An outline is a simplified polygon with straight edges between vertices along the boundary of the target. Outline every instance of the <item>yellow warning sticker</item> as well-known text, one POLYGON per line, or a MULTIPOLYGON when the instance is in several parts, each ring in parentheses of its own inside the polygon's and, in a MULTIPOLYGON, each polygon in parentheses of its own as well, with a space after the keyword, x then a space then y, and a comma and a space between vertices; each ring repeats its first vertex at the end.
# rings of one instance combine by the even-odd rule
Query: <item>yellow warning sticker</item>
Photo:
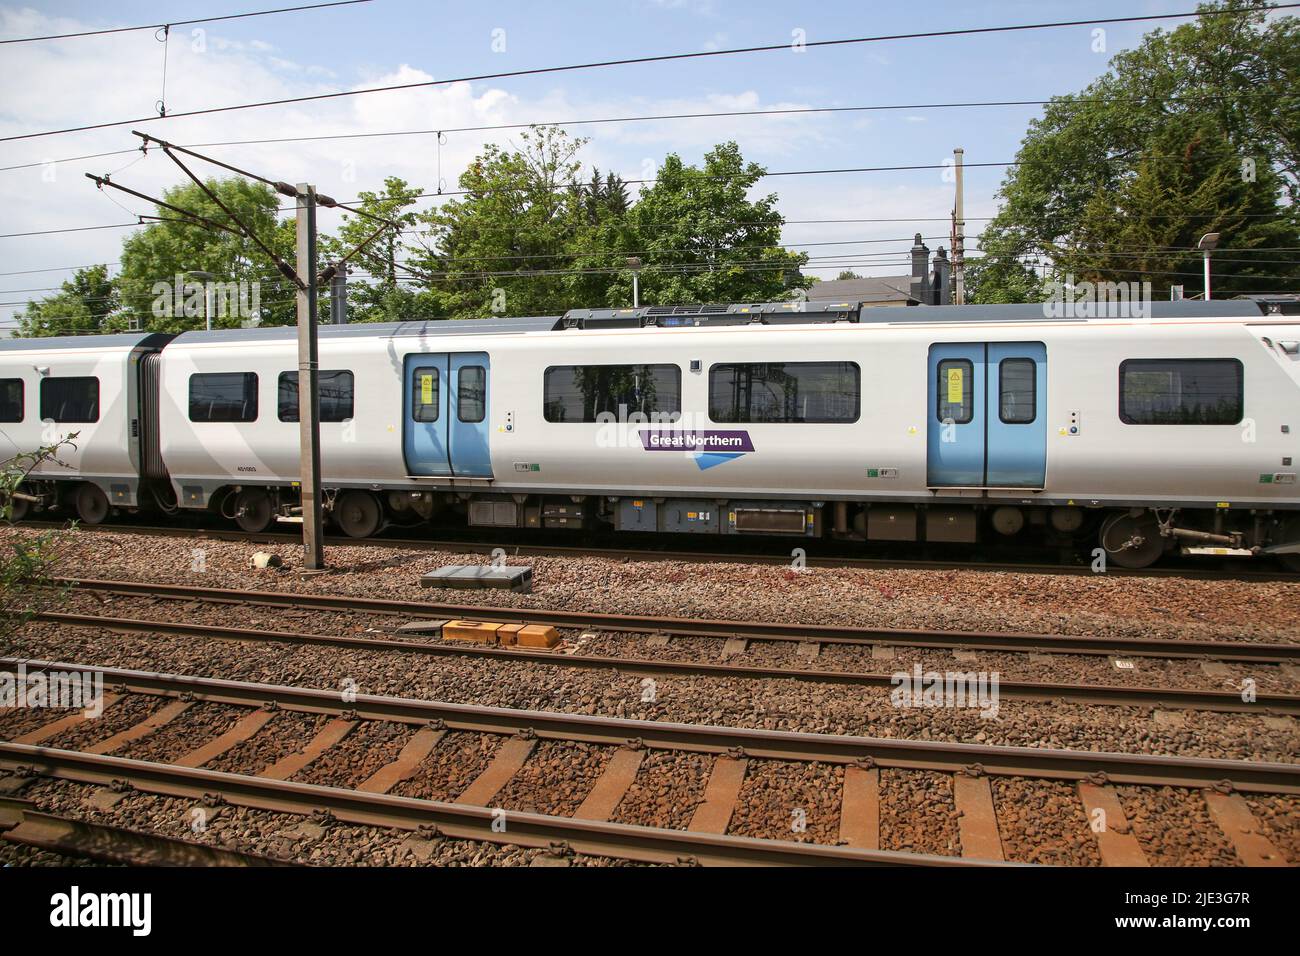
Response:
POLYGON ((433 404, 433 378, 432 374, 421 374, 421 403, 427 405, 433 404))
POLYGON ((947 370, 947 402, 953 404, 961 404, 963 400, 963 370, 960 368, 951 368, 947 370))

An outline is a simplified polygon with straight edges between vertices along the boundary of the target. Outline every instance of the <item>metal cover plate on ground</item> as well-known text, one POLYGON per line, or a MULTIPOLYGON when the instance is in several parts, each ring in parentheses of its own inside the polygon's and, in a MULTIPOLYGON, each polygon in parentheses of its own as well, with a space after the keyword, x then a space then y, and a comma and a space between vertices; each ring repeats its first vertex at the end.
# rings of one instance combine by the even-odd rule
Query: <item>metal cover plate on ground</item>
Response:
POLYGON ((443 566, 420 577, 420 586, 460 589, 501 588, 523 593, 530 593, 532 583, 532 569, 527 566, 498 567, 487 565, 443 566))

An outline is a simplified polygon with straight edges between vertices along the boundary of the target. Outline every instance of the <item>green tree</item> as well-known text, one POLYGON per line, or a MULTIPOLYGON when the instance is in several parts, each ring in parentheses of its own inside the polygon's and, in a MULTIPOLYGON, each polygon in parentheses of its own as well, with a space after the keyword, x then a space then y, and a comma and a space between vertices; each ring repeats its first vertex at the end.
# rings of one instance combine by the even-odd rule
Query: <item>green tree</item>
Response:
POLYGON ((1088 204, 1073 245, 1057 257, 1056 269, 1082 280, 1149 280, 1158 291, 1180 283, 1198 289, 1202 283, 1202 255, 1194 249, 1200 236, 1217 231, 1224 237, 1223 249, 1215 255, 1213 286, 1223 295, 1300 285, 1300 260, 1290 251, 1300 247, 1300 233, 1293 222, 1277 217, 1280 176, 1270 167, 1257 168, 1254 181, 1242 179, 1239 156, 1224 133, 1206 121, 1197 127, 1167 129, 1153 139, 1137 166, 1135 175, 1114 189, 1099 190, 1088 204))
POLYGON ((363 247, 349 260, 348 297, 348 322, 386 322, 440 317, 438 300, 427 289, 411 287, 405 262, 412 255, 427 257, 430 252, 428 244, 419 241, 420 214, 413 208, 422 190, 396 177, 387 177, 381 193, 362 191, 355 206, 368 214, 392 221, 397 227, 385 231, 369 242, 382 224, 364 216, 346 215, 336 236, 322 237, 318 255, 322 266, 335 261, 363 247))
MULTIPOLYGON (((1248 205, 1252 220, 1285 221, 1294 231, 1300 180, 1300 22, 1293 16, 1268 20, 1256 0, 1227 0, 1199 8, 1208 15, 1170 31, 1155 30, 1136 48, 1113 57, 1109 71, 1078 94, 1056 97, 1031 125, 1000 193, 1002 206, 981 237, 985 260, 972 267, 974 301, 1017 301, 1036 286, 1023 259, 1039 255, 1057 263, 1102 262, 1107 250, 1118 263, 1121 242, 1161 238, 1187 243, 1248 205), (1244 205, 1239 185, 1248 184, 1259 194, 1244 205), (1230 186, 1225 177, 1234 155, 1238 183, 1230 186), (1209 168, 1218 177, 1211 189, 1198 177, 1209 168), (1156 220, 1173 215, 1177 226, 1167 228, 1156 220), (1107 219, 1123 219, 1127 228, 1119 231, 1107 219), (1147 227, 1133 225, 1138 216, 1152 221, 1147 227), (1159 209, 1133 205, 1154 200, 1159 209)), ((1225 249, 1251 249, 1259 234, 1245 235, 1235 225, 1222 236, 1225 249)), ((1251 271, 1224 260, 1224 275, 1251 271)), ((1268 240, 1275 245, 1296 245, 1279 233, 1268 240)))
POLYGON ((413 270, 422 275, 440 314, 453 318, 483 317, 497 313, 532 315, 553 313, 567 308, 565 272, 572 262, 574 239, 581 221, 582 194, 572 188, 581 170, 576 155, 587 140, 570 138, 559 128, 545 127, 523 132, 520 147, 510 151, 491 143, 460 177, 459 186, 467 193, 421 215, 431 234, 430 249, 412 255, 413 270))
MULTIPOLYGON (((773 301, 811 283, 800 271, 808 256, 780 248, 781 228, 785 221, 777 209, 775 193, 751 200, 748 193, 766 171, 759 165, 745 162, 736 143, 728 141, 705 154, 703 169, 687 165, 674 153, 666 158, 653 185, 642 193, 629 214, 630 233, 644 265, 641 274, 642 302, 648 304, 673 304, 715 302, 773 301)), ((615 285, 619 295, 626 294, 623 304, 630 303, 630 277, 620 275, 615 285)))
POLYGON ((633 301, 628 257, 640 257, 644 304, 773 300, 811 284, 799 271, 807 256, 779 248, 782 220, 773 194, 751 201, 747 193, 765 172, 758 165, 745 163, 735 143, 723 144, 706 155, 703 169, 686 166, 678 155, 669 156, 655 184, 633 201, 619 176, 594 169, 585 177, 579 155, 586 140, 572 139, 557 128, 539 128, 525 133, 520 147, 511 151, 491 144, 461 177, 460 186, 469 193, 421 216, 434 235, 433 250, 411 256, 441 314, 458 319, 502 312, 515 315, 557 314, 575 307, 628 306, 633 301))
POLYGON ((1045 283, 1031 267, 1014 254, 1000 254, 995 246, 985 245, 986 254, 979 258, 968 258, 964 274, 965 287, 968 301, 977 304, 1003 304, 1041 302, 1045 295, 1045 283))
MULTIPOLYGON (((7 548, 0 550, 0 653, 10 654, 9 640, 15 632, 41 610, 58 603, 64 591, 54 587, 52 574, 65 529, 55 528, 28 535, 12 535, 7 548)), ((75 448, 76 433, 72 433, 56 444, 20 454, 0 463, 0 523, 11 524, 22 519, 28 511, 31 501, 22 488, 30 472, 45 462, 57 461, 59 452, 64 446, 75 448)))
MULTIPOLYGON (((143 329, 178 332, 205 327, 203 295, 183 295, 192 305, 176 314, 174 297, 170 316, 162 282, 172 286, 189 270, 212 273, 220 283, 259 282, 257 316, 234 314, 213 317, 213 327, 236 327, 251 317, 267 325, 291 324, 295 319, 294 287, 270 258, 248 237, 181 221, 179 215, 160 206, 157 215, 167 221, 152 224, 124 240, 118 284, 123 308, 115 319, 124 329, 131 318, 143 329)), ((270 187, 238 177, 205 182, 227 207, 283 260, 294 264, 294 226, 292 218, 281 222, 278 217, 279 197, 270 187)), ((223 211, 196 184, 188 183, 164 192, 164 201, 213 221, 236 228, 223 211)), ((193 278, 180 281, 198 283, 208 280, 193 278)), ((251 306, 252 285, 245 302, 251 306)))
POLYGON ((593 167, 590 179, 585 183, 575 183, 569 187, 575 198, 575 207, 580 211, 583 223, 596 227, 602 223, 619 220, 627 214, 631 203, 626 183, 615 173, 609 172, 602 178, 598 168, 593 167))
POLYGON ((32 303, 16 315, 19 324, 16 334, 25 337, 91 334, 106 330, 110 317, 120 307, 116 282, 108 277, 107 265, 96 265, 77 270, 72 278, 63 282, 61 291, 42 300, 32 303))

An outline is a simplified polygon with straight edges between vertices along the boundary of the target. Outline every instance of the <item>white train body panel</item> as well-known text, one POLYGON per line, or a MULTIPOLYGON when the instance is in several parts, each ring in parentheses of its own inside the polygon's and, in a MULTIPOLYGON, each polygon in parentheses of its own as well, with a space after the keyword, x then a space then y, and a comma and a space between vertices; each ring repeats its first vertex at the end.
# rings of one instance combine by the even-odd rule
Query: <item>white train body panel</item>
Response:
MULTIPOLYGON (((913 505, 1022 505, 1206 509, 1200 530, 1223 523, 1208 512, 1231 509, 1239 537, 1249 510, 1300 512, 1300 318, 1233 302, 1165 305, 1148 318, 1061 320, 1028 306, 874 310, 845 304, 846 321, 832 322, 777 307, 732 306, 715 325, 716 309, 676 326, 616 327, 630 312, 572 317, 321 327, 318 368, 352 373, 349 417, 321 423, 322 488, 331 496, 346 490, 434 492, 531 509, 572 500, 620 528, 629 498, 686 502, 678 511, 740 503, 787 502, 809 515, 831 502, 849 502, 850 525, 881 513, 858 505, 908 509, 913 505), (856 419, 832 422, 714 421, 710 416, 710 370, 715 366, 854 362, 859 379, 856 419), (680 372, 680 421, 548 422, 544 393, 548 367, 673 366, 680 372), (1121 369, 1136 359, 1150 388, 1202 393, 1201 372, 1165 373, 1150 361, 1215 361, 1217 378, 1241 384, 1215 414, 1224 424, 1135 424, 1121 418, 1121 369), (672 438, 719 443, 703 450, 663 450, 672 438), (443 419, 418 417, 441 401, 443 419)), ((11 456, 77 431, 77 448, 33 475, 45 506, 67 501, 60 488, 82 479, 100 485, 114 504, 135 508, 147 487, 162 507, 223 508, 233 489, 268 487, 280 515, 291 509, 299 476, 300 426, 279 416, 280 376, 298 369, 295 329, 258 329, 0 343, 0 411, 6 382, 22 381, 22 420, 0 424, 0 439, 11 456), (49 425, 39 415, 42 379, 79 376, 99 378, 97 421, 49 425), (242 421, 191 420, 191 378, 196 375, 256 375, 256 389, 240 392, 242 421)), ((851 389, 795 384, 787 374, 751 371, 744 387, 801 407, 852 408, 851 389)), ((1299 517, 1251 533, 1264 542, 1294 539, 1299 517)), ((820 533, 831 524, 819 511, 800 533, 820 533)), ((835 505, 836 534, 864 534, 844 527, 845 509, 835 505)), ((521 526, 572 527, 564 517, 521 526)))
POLYGON ((59 479, 85 477, 106 485, 118 479, 134 482, 139 474, 139 426, 135 381, 139 354, 130 336, 99 339, 88 337, 77 340, 77 347, 59 347, 49 340, 34 339, 0 346, 0 379, 22 381, 23 420, 0 423, 0 458, 8 458, 54 445, 74 434, 73 445, 60 447, 57 461, 45 462, 34 469, 31 476, 59 479), (42 382, 61 378, 98 378, 98 397, 93 410, 94 421, 55 421, 42 419, 42 382), (49 341, 53 347, 41 347, 49 341))
MULTIPOLYGON (((281 421, 277 412, 279 374, 297 370, 296 339, 242 342, 186 342, 184 338, 169 345, 163 354, 163 394, 159 409, 163 456, 174 482, 228 482, 283 485, 298 480, 300 423, 281 421), (191 422, 189 415, 189 381, 195 373, 256 372, 259 414, 255 422, 191 422)), ((392 371, 389 339, 369 337, 341 341, 321 340, 320 368, 353 370, 355 379, 354 420, 320 423, 322 468, 329 482, 366 486, 402 483, 400 376, 392 371)))
MULTIPOLYGON (((1296 484, 1261 484, 1261 475, 1295 471, 1281 462, 1300 457, 1300 362, 1263 342, 1300 338, 1298 323, 1230 320, 961 323, 845 323, 788 327, 586 330, 460 335, 452 328, 424 337, 381 331, 320 340, 320 369, 348 369, 355 375, 355 419, 321 424, 323 483, 326 487, 451 488, 476 491, 914 500, 983 498, 1061 502, 1161 502, 1296 505, 1296 484), (940 425, 927 414, 927 355, 935 343, 1042 343, 1046 350, 1046 389, 1039 410, 1047 419, 1046 476, 1041 489, 944 489, 937 492, 927 486, 927 435, 940 425), (408 354, 487 352, 490 363, 487 422, 493 479, 410 477, 403 452, 402 368, 408 354), (716 423, 708 420, 708 369, 717 362, 853 361, 861 368, 861 411, 856 423, 716 423), (1117 373, 1124 359, 1235 358, 1243 365, 1244 417, 1241 425, 1128 425, 1119 419, 1117 373), (543 417, 543 374, 550 365, 671 364, 681 366, 683 424, 551 423, 543 417), (640 432, 678 429, 747 431, 754 450, 714 467, 701 468, 691 452, 645 450, 640 432), (891 478, 868 478, 869 470, 884 468, 891 478)), ((299 426, 275 415, 278 375, 296 367, 296 341, 287 333, 276 339, 228 343, 184 336, 164 349, 163 456, 176 484, 197 480, 285 484, 297 479, 299 426), (257 372, 260 414, 252 423, 190 422, 187 407, 188 379, 194 372, 257 372)))
MULTIPOLYGON (((493 351, 494 407, 517 412, 514 434, 494 433, 493 469, 507 484, 537 491, 635 491, 647 494, 715 493, 737 496, 935 498, 926 483, 928 428, 926 358, 932 343, 1043 341, 1048 358, 1046 483, 1036 498, 1106 501, 1151 500, 1246 504, 1296 503, 1295 484, 1260 485, 1261 474, 1296 470, 1281 465, 1283 457, 1300 458, 1300 363, 1262 345, 1262 336, 1300 338, 1300 325, 1269 327, 1239 323, 1090 323, 1072 324, 997 326, 860 325, 554 333, 526 343, 503 342, 493 351), (688 452, 645 452, 635 434, 646 425, 550 424, 543 419, 541 371, 550 364, 676 363, 687 369, 692 358, 702 360, 701 374, 683 373, 682 409, 705 428, 748 430, 756 450, 718 467, 700 470, 688 452), (862 367, 861 415, 855 424, 720 424, 708 422, 707 369, 715 362, 797 361, 850 360, 862 367), (1126 358, 1234 357, 1243 363, 1246 418, 1242 425, 1125 425, 1118 416, 1118 366, 1126 358), (897 468, 897 479, 867 479, 872 467, 897 468), (539 473, 515 474, 515 462, 540 463, 539 473), (1068 411, 1079 411, 1079 433, 1068 434, 1068 411), (615 448, 601 446, 611 430, 620 434, 615 448)), ((989 497, 1028 498, 1024 491, 988 491, 989 497)), ((960 498, 972 494, 948 489, 941 496, 960 498)))

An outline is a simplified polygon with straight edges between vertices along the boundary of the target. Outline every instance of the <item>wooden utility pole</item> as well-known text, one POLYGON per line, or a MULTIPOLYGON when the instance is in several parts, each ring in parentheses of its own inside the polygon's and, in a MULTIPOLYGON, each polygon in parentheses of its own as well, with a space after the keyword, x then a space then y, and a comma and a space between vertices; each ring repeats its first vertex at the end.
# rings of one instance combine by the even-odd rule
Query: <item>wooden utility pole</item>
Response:
POLYGON ((317 239, 316 226, 316 195, 313 185, 297 184, 296 271, 302 282, 297 294, 298 378, 300 433, 300 484, 303 528, 304 566, 307 570, 320 570, 325 568, 322 526, 319 396, 317 239))
POLYGON ((953 258, 954 304, 965 305, 964 264, 964 232, 963 161, 964 149, 959 147, 954 149, 955 165, 955 192, 954 217, 953 258))

